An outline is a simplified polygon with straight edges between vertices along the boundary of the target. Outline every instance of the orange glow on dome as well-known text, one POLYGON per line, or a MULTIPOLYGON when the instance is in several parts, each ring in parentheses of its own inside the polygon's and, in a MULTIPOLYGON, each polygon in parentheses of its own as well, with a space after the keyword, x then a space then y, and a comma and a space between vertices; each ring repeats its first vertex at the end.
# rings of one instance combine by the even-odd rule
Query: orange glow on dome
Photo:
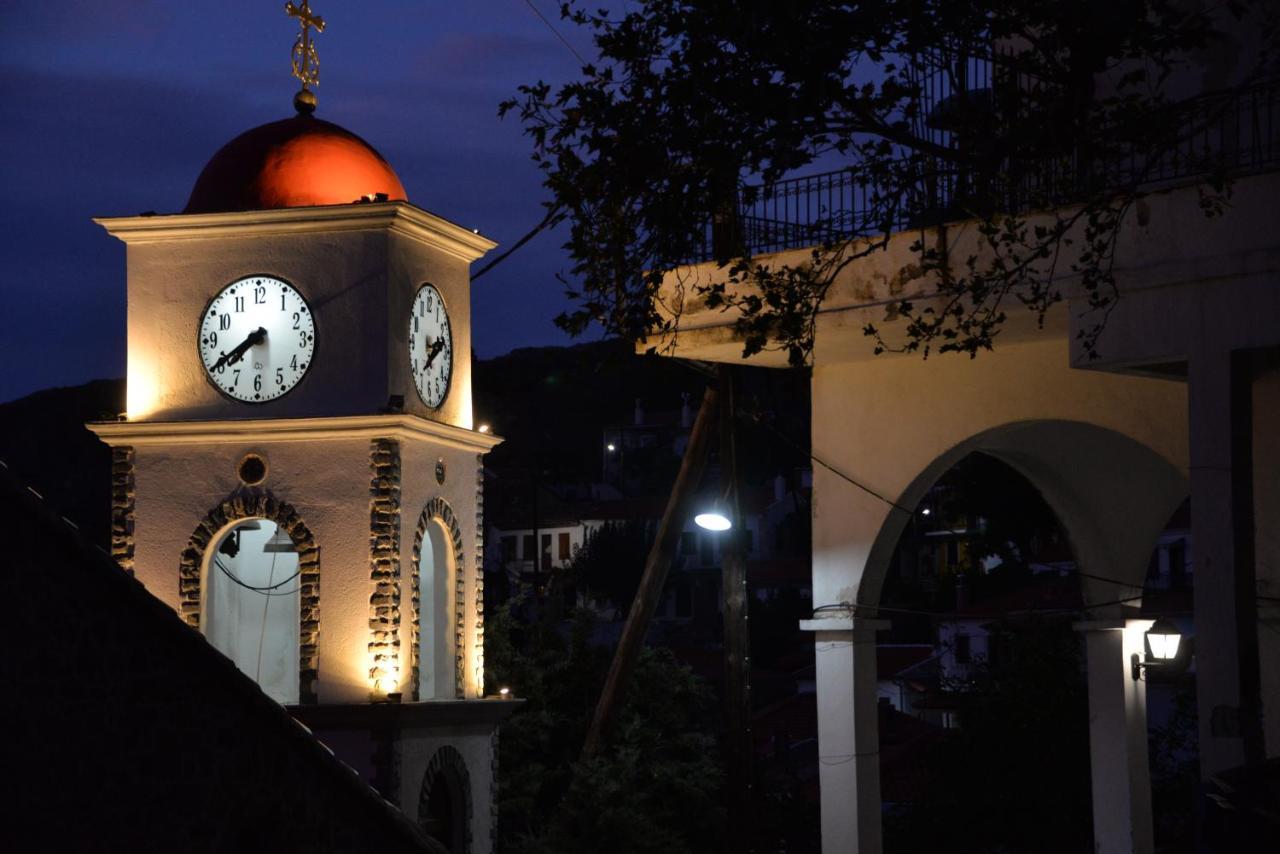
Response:
POLYGON ((205 213, 343 204, 383 194, 390 200, 408 200, 402 184, 386 160, 364 140, 336 125, 311 116, 300 116, 256 127, 231 141, 214 155, 198 178, 183 213, 205 213))

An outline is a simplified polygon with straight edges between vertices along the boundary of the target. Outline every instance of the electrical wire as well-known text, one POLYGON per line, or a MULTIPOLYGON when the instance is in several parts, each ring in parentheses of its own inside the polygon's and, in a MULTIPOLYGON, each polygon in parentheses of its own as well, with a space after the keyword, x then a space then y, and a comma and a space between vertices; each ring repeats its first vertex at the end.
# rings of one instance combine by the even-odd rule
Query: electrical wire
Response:
MULTIPOLYGON (((784 433, 766 420, 758 410, 749 411, 740 405, 736 408, 739 420, 746 420, 766 430, 783 442, 860 490, 893 508, 913 516, 915 511, 893 501, 818 457, 810 450, 784 433)), ((1017 613, 1069 614, 1091 609, 1113 605, 1121 605, 1141 600, 1144 596, 1140 593, 1135 595, 1107 601, 1087 603, 1080 608, 1036 609, 1022 609, 1017 613)), ((886 606, 859 606, 848 603, 835 603, 815 608, 813 612, 837 608, 852 610, 858 607, 928 616, 975 616, 972 614, 959 615, 952 612, 916 611, 905 609, 896 609, 886 606)), ((1131 589, 1142 589, 1145 585, 1088 572, 1075 568, 1074 575, 1131 589)), ((705 364, 688 359, 676 358, 677 362, 702 375, 709 374, 705 364)), ((1280 597, 1255 594, 1256 601, 1280 602, 1280 597)))
MULTIPOLYGON (((257 661, 254 680, 260 682, 260 675, 263 649, 268 618, 268 613, 271 602, 271 595, 269 594, 263 597, 264 608, 257 654, 257 661)), ((274 578, 278 553, 273 550, 268 578, 269 585, 274 578)), ((277 525, 274 533, 268 538, 268 542, 280 532, 277 525)))
POLYGON ((276 595, 291 595, 294 591, 274 592, 280 587, 299 577, 301 566, 289 577, 278 583, 263 587, 253 586, 241 580, 228 569, 215 554, 213 561, 214 565, 229 579, 236 584, 244 588, 267 596, 276 595))
POLYGON ((581 64, 585 66, 589 64, 573 46, 543 14, 531 0, 524 0, 525 3, 543 23, 555 36, 572 54, 581 64))
POLYGON ((554 205, 549 208, 547 215, 532 229, 505 251, 494 258, 470 277, 470 281, 474 282, 499 264, 504 261, 538 234, 552 224, 559 214, 561 209, 558 205, 554 205))

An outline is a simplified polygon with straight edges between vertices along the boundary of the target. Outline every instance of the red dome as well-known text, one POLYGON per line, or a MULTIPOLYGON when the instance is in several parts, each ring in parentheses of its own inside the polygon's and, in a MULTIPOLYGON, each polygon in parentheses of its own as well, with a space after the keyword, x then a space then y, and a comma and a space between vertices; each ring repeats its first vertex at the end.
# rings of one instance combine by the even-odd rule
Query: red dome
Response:
POLYGON ((198 178, 183 213, 208 213, 353 203, 364 196, 382 193, 390 200, 408 200, 403 186, 386 160, 364 140, 336 125, 310 116, 302 115, 253 128, 229 142, 212 157, 198 178))

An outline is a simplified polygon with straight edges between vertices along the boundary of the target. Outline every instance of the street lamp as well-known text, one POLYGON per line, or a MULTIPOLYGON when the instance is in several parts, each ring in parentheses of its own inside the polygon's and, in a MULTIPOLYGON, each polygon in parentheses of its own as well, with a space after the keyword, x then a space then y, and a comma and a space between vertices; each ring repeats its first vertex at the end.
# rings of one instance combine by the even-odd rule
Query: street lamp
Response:
POLYGON ((1176 624, 1165 617, 1155 621, 1151 627, 1145 634, 1147 653, 1145 662, 1136 652, 1130 657, 1131 674, 1134 681, 1138 681, 1144 668, 1168 666, 1176 659, 1181 643, 1181 633, 1176 624))
POLYGON ((708 531, 719 532, 731 529, 733 525, 721 501, 717 500, 708 508, 694 517, 694 522, 700 527, 708 531))

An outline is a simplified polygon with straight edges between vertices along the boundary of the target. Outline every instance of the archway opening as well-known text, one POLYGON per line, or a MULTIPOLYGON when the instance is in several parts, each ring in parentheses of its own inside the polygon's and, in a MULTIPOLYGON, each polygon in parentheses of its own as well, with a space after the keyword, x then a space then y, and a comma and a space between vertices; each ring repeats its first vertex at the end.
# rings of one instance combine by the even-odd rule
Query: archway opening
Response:
POLYGON ((282 704, 299 703, 300 681, 299 631, 300 609, 299 554, 289 535, 273 521, 263 518, 241 519, 220 532, 206 554, 200 626, 209 641, 234 662, 241 671, 255 680, 266 694, 282 704))
POLYGON ((1088 699, 1081 639, 1073 627, 1083 601, 1071 545, 1057 515, 1034 485, 1012 467, 985 453, 970 453, 942 474, 915 507, 893 550, 878 603, 893 628, 882 635, 877 649, 881 781, 886 851, 912 851, 944 846, 961 851, 1015 850, 1072 851, 1088 849, 1092 841, 1088 699), (954 838, 957 827, 966 827, 963 840, 954 838))
POLYGON ((418 822, 425 832, 439 842, 453 854, 468 854, 470 846, 469 828, 471 809, 468 774, 462 756, 453 747, 441 747, 428 763, 419 797, 418 822))
POLYGON ((457 695, 456 676, 455 597, 456 560, 450 535, 439 520, 433 518, 425 525, 418 565, 420 606, 418 648, 419 676, 419 699, 454 699, 457 695))

